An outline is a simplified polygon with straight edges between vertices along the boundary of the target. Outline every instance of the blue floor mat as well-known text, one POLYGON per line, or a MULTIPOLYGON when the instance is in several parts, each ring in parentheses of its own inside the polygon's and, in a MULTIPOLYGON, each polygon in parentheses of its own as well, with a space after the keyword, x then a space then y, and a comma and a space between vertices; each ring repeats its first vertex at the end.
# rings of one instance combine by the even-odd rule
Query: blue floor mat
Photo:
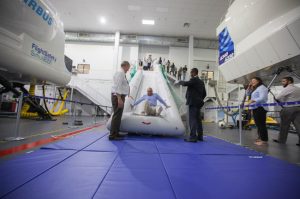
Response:
POLYGON ((107 131, 101 131, 101 132, 97 129, 93 129, 88 132, 83 133, 78 135, 72 136, 61 141, 49 144, 42 147, 42 149, 50 149, 69 150, 80 150, 85 147, 99 139, 103 137, 107 134, 107 131))
POLYGON ((158 153, 157 147, 155 141, 154 143, 154 139, 149 139, 147 140, 127 140, 123 141, 125 142, 122 152, 123 153, 158 153))
POLYGON ((134 168, 141 169, 155 169, 153 170, 159 169, 163 169, 163 165, 160 159, 160 155, 158 154, 153 154, 133 153, 120 153, 118 157, 114 163, 112 168, 123 168, 136 169, 134 168))
POLYGON ((34 180, 24 185, 20 188, 7 196, 6 198, 16 199, 17 198, 33 198, 54 199, 52 198, 61 199, 65 199, 69 198, 76 199, 91 198, 97 189, 98 184, 101 182, 109 169, 117 154, 113 152, 102 152, 104 153, 80 151, 76 154, 55 167, 47 172, 42 174, 34 180))
POLYGON ((108 136, 106 136, 92 144, 84 149, 86 151, 100 151, 98 152, 105 151, 120 151, 122 148, 122 153, 158 153, 158 151, 155 143, 153 138, 141 139, 128 139, 128 137, 121 141, 112 141, 108 140, 108 136))
POLYGON ((239 146, 211 137, 205 137, 205 142, 187 143, 180 138, 162 137, 127 137, 122 141, 108 141, 107 135, 102 132, 103 137, 99 137, 89 134, 82 134, 71 141, 63 140, 61 145, 55 145, 57 150, 39 150, 36 154, 48 152, 38 158, 26 158, 27 154, 6 162, 0 166, 1 172, 0 181, 4 175, 5 181, 1 181, 1 188, 4 183, 9 185, 5 192, 15 189, 4 198, 22 198, 27 199, 54 198, 59 199, 72 198, 88 199, 92 198, 119 199, 146 199, 161 198, 165 199, 222 198, 238 199, 243 198, 298 198, 298 187, 300 183, 300 168, 296 166, 239 146), (18 165, 18 158, 21 163, 19 167, 10 167, 10 165, 18 165), (61 148, 75 150, 59 150, 61 148), (21 170, 20 174, 13 172, 21 170), (29 177, 24 174, 29 173, 29 177))
POLYGON ((175 198, 175 196, 169 181, 168 177, 163 169, 140 169, 116 168, 112 168, 107 175, 97 192, 94 198, 105 199, 171 199, 175 198))
POLYGON ((217 155, 261 155, 258 152, 224 141, 220 139, 214 138, 209 136, 205 136, 204 141, 204 142, 191 143, 185 142, 181 139, 175 138, 167 138, 155 139, 159 153, 166 154, 170 153, 181 154, 194 154, 217 155))
POLYGON ((255 157, 251 156, 222 156, 200 155, 172 154, 161 154, 162 158, 171 183, 178 199, 183 199, 187 198, 191 199, 206 198, 226 198, 235 199, 244 198, 242 199, 265 198, 280 199, 285 198, 294 199, 299 198, 298 189, 300 181, 300 168, 294 165, 266 156, 255 157))
POLYGON ((99 140, 98 140, 89 146, 84 149, 86 151, 94 151, 103 152, 108 151, 115 152, 120 151, 123 147, 125 143, 124 141, 112 141, 108 140, 108 136, 107 135, 105 136, 99 140))
POLYGON ((74 151, 66 151, 62 150, 56 151, 43 150, 39 150, 28 154, 24 154, 14 159, 9 160, 0 164, 0 199, 4 195, 16 188, 29 181, 33 179, 37 176, 61 161, 73 154, 74 154, 74 151))

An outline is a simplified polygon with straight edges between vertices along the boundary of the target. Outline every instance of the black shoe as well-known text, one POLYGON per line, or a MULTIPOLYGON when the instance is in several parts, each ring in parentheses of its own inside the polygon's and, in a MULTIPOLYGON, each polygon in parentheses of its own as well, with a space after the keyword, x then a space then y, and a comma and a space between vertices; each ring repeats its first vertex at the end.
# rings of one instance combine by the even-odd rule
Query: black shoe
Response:
POLYGON ((185 138, 184 141, 189 142, 197 142, 197 138, 185 138))
POLYGON ((203 137, 201 136, 199 136, 197 137, 198 141, 204 141, 203 137))
POLYGON ((284 144, 283 143, 276 139, 273 139, 273 142, 280 144, 284 144))
POLYGON ((115 135, 109 135, 109 140, 114 140, 118 141, 119 140, 123 140, 123 137, 119 137, 115 135))
POLYGON ((122 138, 126 137, 124 136, 126 135, 119 134, 119 133, 115 135, 115 137, 122 138))

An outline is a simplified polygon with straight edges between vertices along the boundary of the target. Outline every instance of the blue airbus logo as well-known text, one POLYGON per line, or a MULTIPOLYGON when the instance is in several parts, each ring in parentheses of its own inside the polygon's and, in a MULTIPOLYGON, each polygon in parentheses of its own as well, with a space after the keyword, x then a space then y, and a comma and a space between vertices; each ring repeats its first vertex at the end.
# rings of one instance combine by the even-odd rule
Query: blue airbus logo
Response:
POLYGON ((229 33, 227 28, 224 28, 220 34, 219 35, 219 65, 221 65, 230 59, 234 57, 234 42, 233 42, 231 37, 229 33))
POLYGON ((41 5, 38 4, 36 0, 23 0, 26 5, 34 11, 35 11, 35 13, 39 16, 50 26, 52 25, 53 21, 52 17, 50 16, 49 11, 44 9, 41 5))

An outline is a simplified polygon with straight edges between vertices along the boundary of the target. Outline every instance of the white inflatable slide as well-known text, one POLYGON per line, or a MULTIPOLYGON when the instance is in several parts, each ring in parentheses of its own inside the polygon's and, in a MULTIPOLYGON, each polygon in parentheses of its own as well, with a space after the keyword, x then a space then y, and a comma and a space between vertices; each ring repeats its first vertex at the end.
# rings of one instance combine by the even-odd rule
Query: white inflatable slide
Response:
MULTIPOLYGON (((160 66, 155 66, 153 71, 146 71, 138 70, 138 71, 130 82, 130 94, 134 99, 127 97, 125 102, 121 125, 120 130, 121 132, 136 133, 150 134, 159 135, 183 135, 185 131, 185 128, 182 121, 177 107, 169 89, 166 81, 162 73, 160 66), (171 107, 167 109, 161 104, 158 101, 158 105, 161 105, 164 109, 160 116, 146 116, 142 114, 144 105, 144 101, 132 109, 130 105, 136 100, 145 95, 148 87, 152 87, 154 93, 158 93, 165 102, 171 107)), ((107 122, 107 128, 110 129, 111 119, 107 122)))

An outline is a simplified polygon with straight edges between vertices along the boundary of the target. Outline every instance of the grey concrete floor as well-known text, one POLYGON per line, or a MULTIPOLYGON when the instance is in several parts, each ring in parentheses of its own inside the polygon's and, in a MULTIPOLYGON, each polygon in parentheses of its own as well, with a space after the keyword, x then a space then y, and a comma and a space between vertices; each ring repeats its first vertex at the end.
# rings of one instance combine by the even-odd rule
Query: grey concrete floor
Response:
POLYGON ((25 138, 25 139, 18 141, 6 141, 6 138, 12 137, 16 137, 16 119, 12 118, 0 118, 0 150, 6 149, 28 143, 36 141, 42 139, 49 138, 52 136, 60 135, 90 126, 94 124, 101 124, 106 122, 107 118, 103 117, 76 117, 76 120, 81 120, 84 125, 75 126, 72 124, 73 118, 69 116, 62 116, 58 117, 55 117, 56 121, 40 121, 28 119, 21 119, 20 122, 19 136, 25 138), (67 123, 69 124, 62 124, 67 123))
MULTIPOLYGON (((279 159, 284 160, 296 164, 300 166, 300 147, 296 145, 299 139, 297 134, 289 133, 287 143, 285 144, 280 144, 276 143, 271 139, 277 139, 279 132, 276 130, 272 130, 268 129, 269 139, 268 144, 263 146, 258 146, 254 145, 254 142, 257 137, 257 129, 253 128, 252 130, 242 130, 242 146, 244 146, 255 150, 279 159)), ((239 145, 240 140, 239 131, 238 129, 220 129, 217 124, 213 123, 206 123, 202 126, 204 126, 204 134, 207 135, 216 137, 239 145)))

